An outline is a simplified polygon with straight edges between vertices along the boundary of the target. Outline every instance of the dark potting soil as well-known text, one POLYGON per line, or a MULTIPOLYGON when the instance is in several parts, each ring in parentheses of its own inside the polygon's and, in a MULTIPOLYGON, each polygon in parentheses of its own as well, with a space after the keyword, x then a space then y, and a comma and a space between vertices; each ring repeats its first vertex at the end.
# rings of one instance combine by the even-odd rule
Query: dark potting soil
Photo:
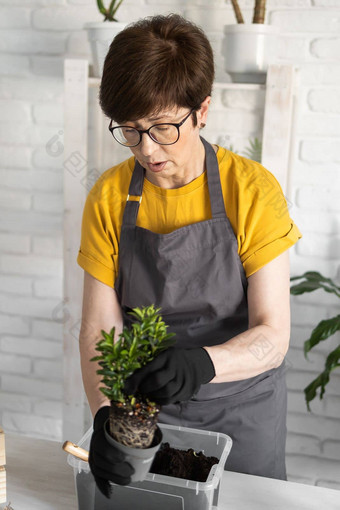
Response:
POLYGON ((193 449, 183 450, 170 447, 169 443, 166 442, 161 444, 160 448, 156 454, 150 470, 151 473, 177 477, 195 481, 204 482, 206 481, 212 466, 220 461, 215 457, 207 457, 201 452, 197 453, 193 449))

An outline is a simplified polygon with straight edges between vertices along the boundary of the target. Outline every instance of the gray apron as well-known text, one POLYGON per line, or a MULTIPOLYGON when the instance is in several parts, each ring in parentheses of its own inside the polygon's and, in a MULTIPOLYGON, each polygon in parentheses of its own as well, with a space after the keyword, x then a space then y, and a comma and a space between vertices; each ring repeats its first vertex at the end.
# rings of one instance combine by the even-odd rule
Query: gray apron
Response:
MULTIPOLYGON (((119 268, 115 286, 123 313, 124 325, 131 325, 131 318, 128 312, 133 308, 153 304, 160 308, 164 320, 169 326, 168 331, 176 333, 177 347, 188 348, 221 344, 248 328, 247 281, 239 255, 237 241, 225 210, 216 155, 210 144, 201 138, 205 148, 206 164, 211 210, 211 219, 182 227, 168 234, 158 234, 136 225, 140 201, 128 200, 124 211, 119 250, 119 268)), ((228 470, 286 480, 285 459, 286 417, 286 393, 284 363, 279 368, 269 370, 257 376, 244 380, 225 383, 211 383, 203 385, 191 401, 163 406, 160 415, 160 422, 226 433, 233 439, 233 446, 225 466, 228 470)), ((136 161, 129 189, 129 196, 142 197, 145 170, 136 161)))

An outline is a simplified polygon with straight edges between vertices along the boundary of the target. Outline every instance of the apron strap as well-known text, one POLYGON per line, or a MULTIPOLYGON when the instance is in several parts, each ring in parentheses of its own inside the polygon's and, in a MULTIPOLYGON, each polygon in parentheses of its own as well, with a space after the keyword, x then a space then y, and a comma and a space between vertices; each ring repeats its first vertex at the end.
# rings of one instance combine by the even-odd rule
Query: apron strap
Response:
MULTIPOLYGON (((210 200, 212 215, 213 218, 227 218, 226 214, 221 186, 219 170, 217 158, 214 150, 210 144, 202 137, 200 137, 205 149, 206 167, 207 171, 208 185, 210 200)), ((142 194, 145 171, 136 159, 134 170, 130 183, 128 195, 123 217, 123 224, 126 225, 135 226, 136 224, 139 207, 142 199, 142 194)))
POLYGON ((130 183, 129 190, 123 216, 123 225, 136 226, 137 217, 139 208, 142 198, 142 194, 144 178, 145 171, 138 161, 136 160, 134 169, 130 183))
POLYGON ((214 150, 210 144, 202 137, 200 138, 205 148, 206 162, 207 176, 212 215, 213 218, 226 218, 226 214, 221 186, 219 170, 217 158, 214 150))

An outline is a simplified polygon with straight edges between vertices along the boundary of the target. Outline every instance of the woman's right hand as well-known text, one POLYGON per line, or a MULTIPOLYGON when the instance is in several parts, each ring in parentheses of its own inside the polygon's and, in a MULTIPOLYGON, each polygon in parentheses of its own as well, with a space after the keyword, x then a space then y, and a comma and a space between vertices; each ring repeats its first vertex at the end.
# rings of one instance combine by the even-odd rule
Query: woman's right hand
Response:
POLYGON ((130 464, 125 461, 125 454, 117 449, 108 442, 105 436, 104 423, 109 419, 110 407, 105 405, 99 409, 94 417, 93 432, 91 439, 89 453, 89 465, 97 486, 105 497, 110 498, 111 494, 111 486, 110 481, 116 484, 123 485, 128 485, 131 481, 131 475, 135 472, 130 464))

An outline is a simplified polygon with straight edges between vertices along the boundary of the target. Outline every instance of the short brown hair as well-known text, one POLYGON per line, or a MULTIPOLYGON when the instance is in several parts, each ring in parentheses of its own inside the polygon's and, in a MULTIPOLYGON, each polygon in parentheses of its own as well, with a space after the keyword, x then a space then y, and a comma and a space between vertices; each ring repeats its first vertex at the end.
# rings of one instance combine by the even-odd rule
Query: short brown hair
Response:
MULTIPOLYGON (((136 120, 170 107, 186 107, 197 111, 205 98, 211 94, 214 77, 214 64, 212 48, 206 36, 201 28, 176 14, 165 16, 159 15, 142 19, 128 26, 115 37, 111 44, 105 60, 99 95, 101 108, 108 117, 119 123, 129 120, 136 120)), ((196 114, 193 121, 196 125, 196 114)))

